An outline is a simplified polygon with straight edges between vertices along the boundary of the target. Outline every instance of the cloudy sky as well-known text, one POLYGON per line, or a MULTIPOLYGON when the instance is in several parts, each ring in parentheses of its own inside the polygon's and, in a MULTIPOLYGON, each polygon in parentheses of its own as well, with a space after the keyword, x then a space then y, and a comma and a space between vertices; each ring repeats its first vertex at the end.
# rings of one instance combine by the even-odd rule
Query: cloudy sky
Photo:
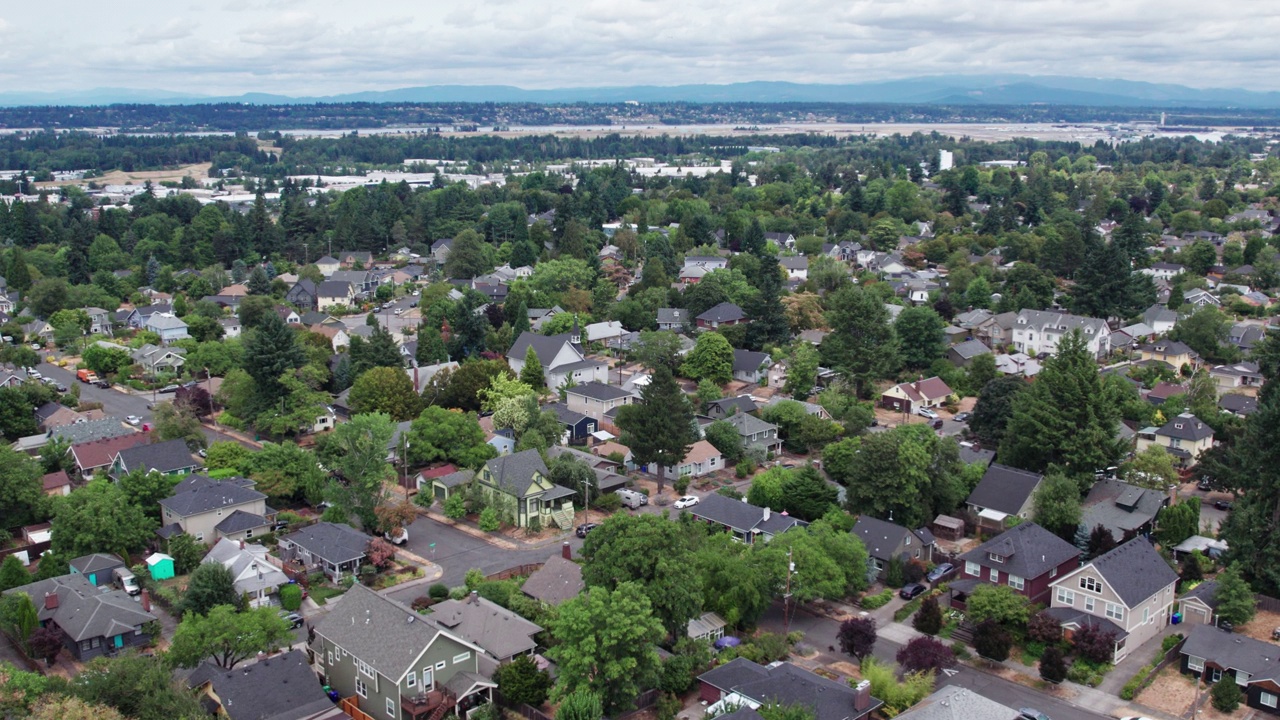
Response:
POLYGON ((57 91, 117 87, 216 95, 255 92, 309 95, 439 84, 501 84, 532 88, 647 84, 722 83, 755 80, 844 83, 938 74, 1024 73, 1131 79, 1209 87, 1280 90, 1280 3, 1234 0, 823 0, 351 0, 137 0, 119 3, 77 1, 39 2, 0 2, 0 91, 57 91))

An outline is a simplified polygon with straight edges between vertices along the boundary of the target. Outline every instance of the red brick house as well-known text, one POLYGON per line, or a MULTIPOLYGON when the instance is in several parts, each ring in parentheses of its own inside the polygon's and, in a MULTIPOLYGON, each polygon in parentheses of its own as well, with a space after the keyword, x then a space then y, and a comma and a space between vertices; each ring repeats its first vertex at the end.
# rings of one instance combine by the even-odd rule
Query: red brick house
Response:
POLYGON ((696 325, 699 330, 713 330, 722 326, 735 325, 744 323, 748 320, 743 310, 735 304, 730 302, 722 302, 697 316, 696 325))

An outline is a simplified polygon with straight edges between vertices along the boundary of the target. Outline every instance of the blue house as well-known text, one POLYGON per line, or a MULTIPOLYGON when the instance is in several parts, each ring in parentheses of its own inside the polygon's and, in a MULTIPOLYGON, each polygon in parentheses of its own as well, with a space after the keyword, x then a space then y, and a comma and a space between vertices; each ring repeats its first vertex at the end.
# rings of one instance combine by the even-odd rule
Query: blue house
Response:
POLYGON ((543 407, 555 412, 566 432, 567 442, 584 442, 597 428, 597 421, 593 418, 568 408, 564 403, 552 403, 543 407))

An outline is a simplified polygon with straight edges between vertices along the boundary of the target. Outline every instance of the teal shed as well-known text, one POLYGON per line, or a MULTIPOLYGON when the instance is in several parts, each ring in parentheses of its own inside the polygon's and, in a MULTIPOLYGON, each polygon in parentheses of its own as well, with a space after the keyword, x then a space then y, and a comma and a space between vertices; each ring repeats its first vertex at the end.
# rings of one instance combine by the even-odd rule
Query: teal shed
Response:
POLYGON ((175 576, 174 560, 171 556, 161 553, 155 553, 146 559, 150 574, 153 580, 159 581, 171 578, 175 576))

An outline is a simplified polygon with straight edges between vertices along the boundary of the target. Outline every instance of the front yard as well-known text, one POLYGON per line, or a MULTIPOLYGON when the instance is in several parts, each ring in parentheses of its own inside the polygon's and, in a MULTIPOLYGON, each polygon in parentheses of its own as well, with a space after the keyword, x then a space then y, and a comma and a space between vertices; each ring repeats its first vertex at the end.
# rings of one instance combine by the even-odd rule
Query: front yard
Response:
POLYGON ((1136 702, 1148 707, 1176 716, 1185 716, 1193 703, 1199 698, 1203 703, 1198 717, 1207 720, 1229 720, 1235 718, 1244 718, 1254 711, 1243 704, 1233 713, 1227 714, 1215 710, 1208 698, 1209 686, 1200 683, 1198 695, 1195 677, 1181 674, 1176 665, 1171 665, 1160 672, 1150 686, 1137 695, 1136 702))

